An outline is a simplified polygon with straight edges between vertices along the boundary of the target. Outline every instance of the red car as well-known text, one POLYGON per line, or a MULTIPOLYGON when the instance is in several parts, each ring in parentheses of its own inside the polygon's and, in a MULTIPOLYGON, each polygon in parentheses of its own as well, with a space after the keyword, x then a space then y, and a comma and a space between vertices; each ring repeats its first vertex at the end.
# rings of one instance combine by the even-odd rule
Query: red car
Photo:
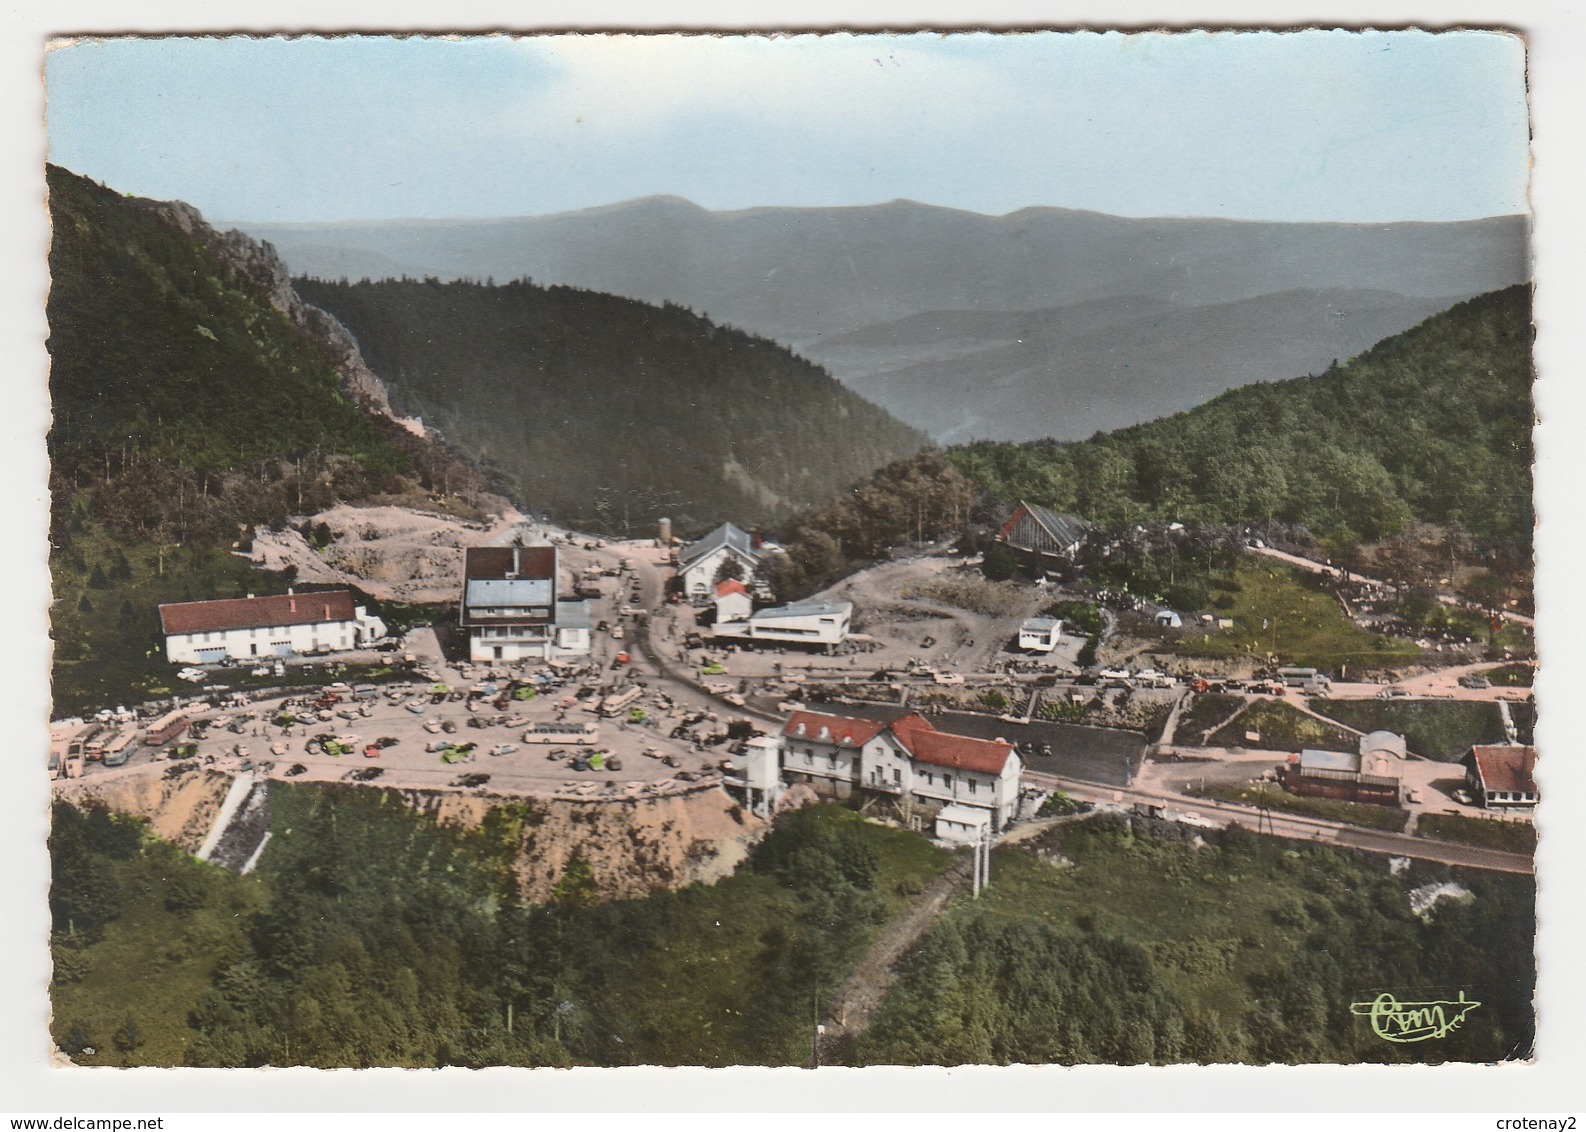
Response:
POLYGON ((376 758, 380 757, 380 748, 374 744, 370 744, 365 747, 363 754, 367 758, 376 758))

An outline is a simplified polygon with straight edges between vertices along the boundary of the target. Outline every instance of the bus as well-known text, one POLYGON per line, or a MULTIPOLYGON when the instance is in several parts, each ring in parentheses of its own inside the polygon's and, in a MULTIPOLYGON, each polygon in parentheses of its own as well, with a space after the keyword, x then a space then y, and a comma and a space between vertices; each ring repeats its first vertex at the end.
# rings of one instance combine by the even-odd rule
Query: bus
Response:
POLYGON ((636 685, 629 687, 623 691, 609 695, 602 701, 600 708, 600 714, 607 717, 616 716, 633 704, 642 696, 643 690, 636 685))
POLYGON ((189 721, 185 713, 179 710, 173 710, 148 725, 143 742, 149 746, 160 746, 174 739, 186 731, 189 725, 189 721))
POLYGON ((595 722, 542 722, 531 725, 523 735, 524 742, 531 744, 583 745, 592 745, 598 741, 600 728, 595 722))
POLYGON ((119 765, 124 762, 136 745, 139 730, 136 724, 128 724, 105 745, 100 756, 102 761, 109 765, 119 765))

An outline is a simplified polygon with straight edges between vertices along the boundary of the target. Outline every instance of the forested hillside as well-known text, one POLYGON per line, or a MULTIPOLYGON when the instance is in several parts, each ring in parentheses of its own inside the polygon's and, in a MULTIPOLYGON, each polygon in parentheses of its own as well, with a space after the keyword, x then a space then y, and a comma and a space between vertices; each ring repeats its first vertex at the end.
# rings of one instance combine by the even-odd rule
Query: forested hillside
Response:
POLYGON ((358 365, 354 350, 321 313, 302 306, 273 252, 235 233, 220 235, 186 204, 127 198, 56 166, 47 170, 53 235, 48 307, 53 427, 48 439, 52 500, 51 557, 57 705, 71 712, 158 687, 156 602, 267 592, 279 581, 254 574, 226 552, 250 529, 347 500, 376 497, 429 501, 428 487, 479 488, 484 483, 454 456, 404 430, 380 411, 383 394, 358 365))
POLYGON ((676 305, 657 306, 597 293, 520 281, 499 285, 405 281, 373 283, 298 282, 303 297, 335 314, 348 327, 404 412, 423 416, 525 505, 574 525, 618 533, 649 533, 656 517, 671 516, 685 534, 730 518, 741 523, 763 522, 830 498, 872 469, 922 448, 924 437, 848 391, 822 370, 768 341, 722 327, 676 305))
POLYGON ((1411 519, 1459 526, 1483 541, 1528 550, 1533 522, 1531 495, 1531 313, 1529 288, 1516 286, 1467 301, 1316 376, 1236 389, 1188 412, 1077 442, 977 443, 952 452, 957 467, 1004 500, 1026 499, 1109 526, 1159 519, 1196 523, 1244 523, 1273 520, 1304 524, 1318 537, 1373 538, 1392 533, 1411 519))

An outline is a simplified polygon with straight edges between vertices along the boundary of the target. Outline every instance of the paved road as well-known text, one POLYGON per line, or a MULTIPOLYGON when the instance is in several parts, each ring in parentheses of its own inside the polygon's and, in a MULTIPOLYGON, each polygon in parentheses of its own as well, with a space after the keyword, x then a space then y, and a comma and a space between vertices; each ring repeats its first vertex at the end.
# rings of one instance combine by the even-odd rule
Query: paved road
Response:
POLYGON ((1027 784, 1049 788, 1061 788, 1072 797, 1094 803, 1131 805, 1135 802, 1169 806, 1181 813, 1193 813, 1222 827, 1234 822, 1262 833, 1280 837, 1326 843, 1373 852, 1434 861, 1452 865, 1528 875, 1534 873, 1534 861, 1530 855, 1473 847, 1400 834, 1365 830, 1342 823, 1273 812, 1267 818, 1248 807, 1227 804, 1210 799, 1142 789, 1107 790, 1048 778, 1038 774, 1025 774, 1027 784))

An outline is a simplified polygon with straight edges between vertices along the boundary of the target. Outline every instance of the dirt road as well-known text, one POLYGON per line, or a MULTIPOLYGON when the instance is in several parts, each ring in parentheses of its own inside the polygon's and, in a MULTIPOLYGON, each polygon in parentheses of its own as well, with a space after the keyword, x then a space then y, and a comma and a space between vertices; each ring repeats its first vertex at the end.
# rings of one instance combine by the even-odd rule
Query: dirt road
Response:
POLYGON ((823 1031, 816 1040, 816 1064, 845 1064, 850 1060, 854 1042, 872 1022, 894 978, 896 965, 928 930, 970 878, 971 862, 967 855, 958 860, 911 903, 905 912, 891 921, 875 939, 828 1006, 823 1031))

